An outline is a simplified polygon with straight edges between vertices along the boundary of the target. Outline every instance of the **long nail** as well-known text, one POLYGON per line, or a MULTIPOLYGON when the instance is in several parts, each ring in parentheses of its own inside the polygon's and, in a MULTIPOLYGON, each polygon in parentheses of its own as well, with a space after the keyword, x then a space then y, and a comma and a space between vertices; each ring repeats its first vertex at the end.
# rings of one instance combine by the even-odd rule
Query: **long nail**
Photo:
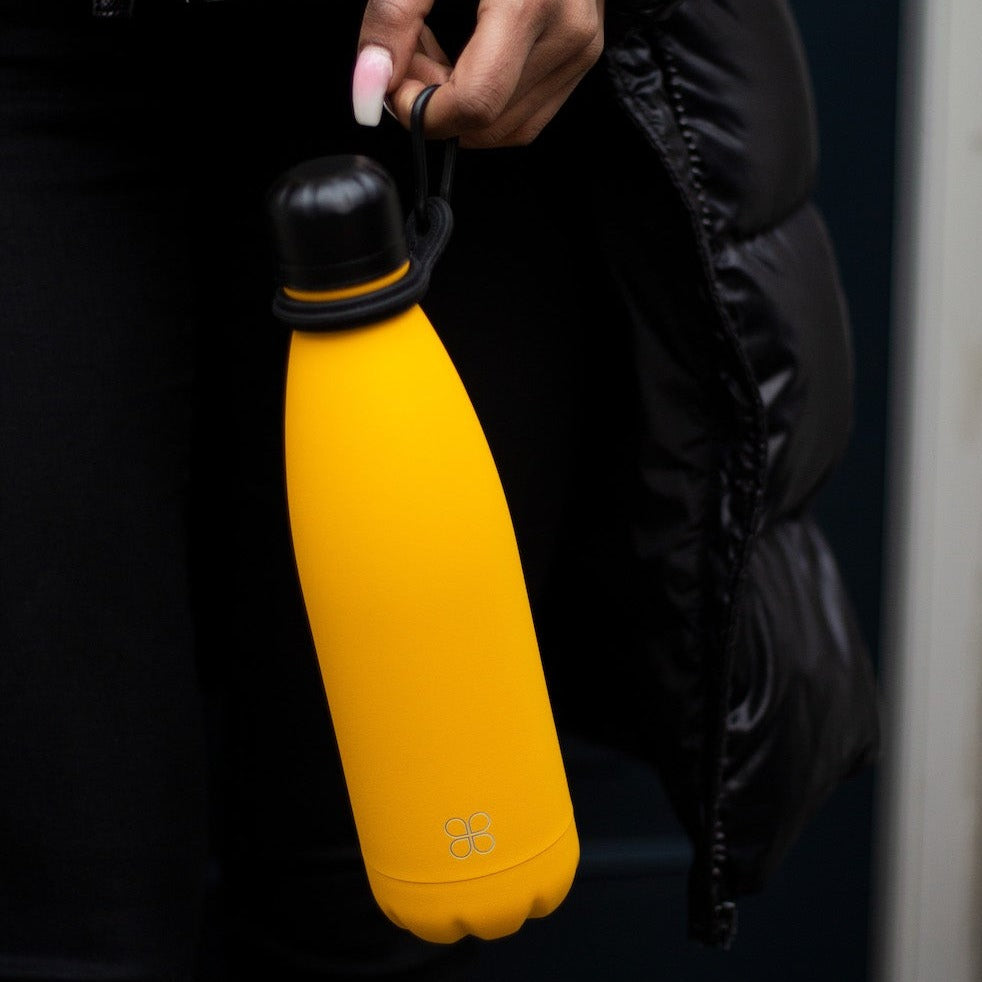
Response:
POLYGON ((357 59, 353 75, 352 88, 352 101, 355 120, 360 124, 375 127, 380 122, 384 98, 393 73, 392 57, 386 49, 372 45, 363 49, 357 59))

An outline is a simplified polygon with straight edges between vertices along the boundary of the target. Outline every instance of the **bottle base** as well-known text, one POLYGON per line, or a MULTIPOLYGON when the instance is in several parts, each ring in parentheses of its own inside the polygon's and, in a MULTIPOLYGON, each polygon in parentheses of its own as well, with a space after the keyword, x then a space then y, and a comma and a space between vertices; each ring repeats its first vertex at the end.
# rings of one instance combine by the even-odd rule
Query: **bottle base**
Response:
POLYGON ((383 912, 397 925, 429 942, 450 944, 468 935, 490 940, 513 934, 530 918, 545 917, 557 908, 569 892, 579 860, 579 844, 575 825, 572 821, 562 836, 546 849, 519 865, 474 879, 434 883, 413 882, 395 879, 368 868, 367 872, 373 893, 383 912))

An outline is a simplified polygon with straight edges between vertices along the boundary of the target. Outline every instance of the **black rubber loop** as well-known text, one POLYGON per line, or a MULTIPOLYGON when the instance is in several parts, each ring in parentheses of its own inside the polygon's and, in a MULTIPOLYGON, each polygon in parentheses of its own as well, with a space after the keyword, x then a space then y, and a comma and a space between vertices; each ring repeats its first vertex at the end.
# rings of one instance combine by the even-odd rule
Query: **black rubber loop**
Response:
POLYGON ((345 299, 320 302, 297 300, 288 296, 282 288, 277 291, 273 301, 273 315, 295 330, 308 331, 340 330, 390 318, 408 309, 420 301, 427 291, 434 266, 443 252, 452 232, 453 218, 449 203, 442 197, 429 197, 424 203, 426 218, 425 231, 420 232, 415 212, 407 222, 406 229, 411 256, 409 269, 403 277, 391 285, 370 293, 345 299))
MULTIPOLYGON (((430 99, 439 86, 432 85, 423 89, 415 99, 411 110, 410 127, 414 163, 415 183, 415 204, 414 209, 417 227, 424 230, 427 219, 426 201, 430 197, 424 121, 425 110, 430 99)), ((445 150, 439 196, 449 202, 452 188, 458 141, 455 138, 445 141, 445 150)))
POLYGON ((445 142, 445 150, 440 191, 440 197, 449 203, 451 194, 455 168, 458 144, 458 140, 455 138, 445 142))

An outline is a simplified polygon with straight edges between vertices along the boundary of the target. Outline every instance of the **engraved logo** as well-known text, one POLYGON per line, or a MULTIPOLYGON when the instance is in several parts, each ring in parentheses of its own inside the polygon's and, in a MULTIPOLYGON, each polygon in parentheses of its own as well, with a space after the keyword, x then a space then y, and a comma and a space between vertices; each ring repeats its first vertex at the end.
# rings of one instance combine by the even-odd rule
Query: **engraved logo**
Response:
POLYGON ((467 819, 456 817, 449 819, 444 826, 445 832, 451 838, 450 853, 454 858, 464 860, 474 853, 483 854, 491 853, 495 846, 495 837, 490 833, 491 819, 486 812, 475 812, 467 819))

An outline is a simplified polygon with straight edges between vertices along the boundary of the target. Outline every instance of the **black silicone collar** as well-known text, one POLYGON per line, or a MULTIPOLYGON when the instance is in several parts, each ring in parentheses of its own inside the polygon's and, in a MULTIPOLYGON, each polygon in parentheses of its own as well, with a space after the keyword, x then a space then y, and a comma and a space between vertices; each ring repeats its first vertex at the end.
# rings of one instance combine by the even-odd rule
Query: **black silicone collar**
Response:
POLYGON ((317 302, 295 300, 287 295, 282 288, 277 291, 273 303, 273 315, 296 331, 326 331, 358 326, 392 317, 410 308, 421 300, 428 288, 433 268, 446 246, 453 228, 453 217, 449 203, 442 197, 426 198, 427 231, 422 235, 417 232, 416 213, 412 214, 405 225, 410 252, 410 268, 404 276, 390 285, 363 295, 337 300, 317 302))

